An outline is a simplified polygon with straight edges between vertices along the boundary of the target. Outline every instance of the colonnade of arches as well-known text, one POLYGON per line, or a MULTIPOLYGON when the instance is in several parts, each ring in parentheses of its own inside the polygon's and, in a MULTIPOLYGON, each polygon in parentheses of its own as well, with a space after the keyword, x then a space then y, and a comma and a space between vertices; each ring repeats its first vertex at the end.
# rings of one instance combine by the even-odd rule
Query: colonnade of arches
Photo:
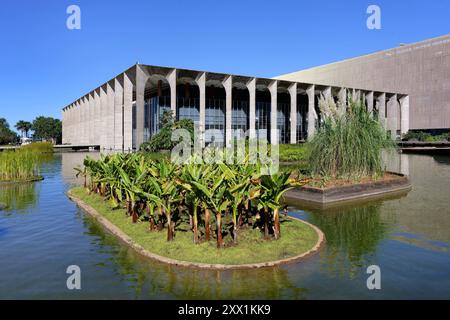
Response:
POLYGON ((322 95, 336 99, 351 95, 353 99, 360 99, 365 102, 368 109, 377 117, 394 138, 400 134, 406 133, 409 128, 409 97, 404 94, 349 89, 279 80, 230 75, 197 71, 140 65, 136 65, 77 100, 63 109, 63 143, 78 144, 100 145, 102 149, 127 150, 137 149, 145 141, 161 130, 161 120, 165 111, 171 111, 177 120, 191 119, 198 127, 203 145, 212 144, 229 145, 233 138, 256 138, 265 139, 272 144, 281 143, 295 143, 305 140, 313 135, 323 121, 319 108, 318 97, 322 95))

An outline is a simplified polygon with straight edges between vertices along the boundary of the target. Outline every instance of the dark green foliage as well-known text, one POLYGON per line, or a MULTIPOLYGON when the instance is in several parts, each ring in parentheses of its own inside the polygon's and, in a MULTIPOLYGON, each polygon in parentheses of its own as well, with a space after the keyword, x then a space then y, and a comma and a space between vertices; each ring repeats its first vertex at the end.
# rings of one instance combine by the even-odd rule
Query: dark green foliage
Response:
POLYGON ((140 149, 142 151, 153 152, 163 150, 170 150, 179 142, 171 140, 173 130, 178 129, 184 129, 188 130, 192 139, 194 132, 194 124, 192 120, 188 119, 183 119, 178 121, 174 121, 173 117, 172 112, 166 111, 161 118, 160 123, 161 130, 156 134, 152 136, 150 140, 141 144, 140 149))
POLYGON ((18 130, 22 133, 22 136, 28 137, 28 133, 31 129, 32 128, 32 124, 30 122, 22 120, 20 120, 16 123, 15 128, 18 130))
POLYGON ((56 143, 61 143, 62 137, 62 125, 61 120, 50 117, 39 116, 33 121, 32 125, 32 129, 34 132, 34 139, 51 140, 55 140, 56 143))
POLYGON ((12 143, 14 144, 18 142, 18 138, 17 134, 13 132, 10 128, 8 123, 5 118, 0 118, 0 145, 4 145, 12 143))
POLYGON ((368 113, 365 106, 358 102, 352 102, 347 106, 347 111, 341 116, 334 118, 326 118, 323 124, 314 137, 307 145, 309 163, 312 174, 315 175, 337 178, 341 177, 348 178, 357 178, 367 176, 372 176, 381 175, 383 170, 381 155, 382 149, 395 146, 393 141, 389 138, 379 122, 368 113))
POLYGON ((408 133, 404 135, 403 140, 410 141, 421 141, 425 142, 442 141, 449 141, 450 139, 450 133, 445 133, 438 135, 434 136, 431 134, 427 132, 419 131, 408 131, 408 133))

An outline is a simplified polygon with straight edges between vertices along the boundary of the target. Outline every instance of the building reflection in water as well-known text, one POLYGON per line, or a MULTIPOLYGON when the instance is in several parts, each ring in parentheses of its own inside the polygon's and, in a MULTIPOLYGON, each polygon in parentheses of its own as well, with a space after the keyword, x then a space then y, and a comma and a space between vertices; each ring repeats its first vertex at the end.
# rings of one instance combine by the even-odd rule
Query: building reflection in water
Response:
POLYGON ((301 299, 305 298, 306 289, 297 287, 289 276, 289 271, 283 267, 277 267, 256 269, 219 271, 177 267, 149 260, 139 256, 131 249, 118 243, 114 237, 106 232, 88 216, 82 216, 83 222, 90 235, 94 236, 95 245, 104 248, 111 248, 114 261, 107 261, 103 264, 96 264, 100 266, 109 267, 114 266, 116 274, 129 282, 135 293, 135 298, 151 297, 158 299, 231 299, 238 297, 242 299, 301 299))

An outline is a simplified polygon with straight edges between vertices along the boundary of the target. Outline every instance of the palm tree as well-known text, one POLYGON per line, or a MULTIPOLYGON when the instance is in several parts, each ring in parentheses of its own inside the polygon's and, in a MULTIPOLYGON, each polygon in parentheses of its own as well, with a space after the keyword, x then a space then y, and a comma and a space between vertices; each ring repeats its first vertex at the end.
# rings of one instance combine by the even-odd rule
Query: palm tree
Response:
POLYGON ((28 133, 30 129, 31 130, 32 125, 31 123, 27 121, 20 120, 16 123, 15 128, 21 132, 22 138, 24 135, 25 132, 25 137, 28 137, 28 133))

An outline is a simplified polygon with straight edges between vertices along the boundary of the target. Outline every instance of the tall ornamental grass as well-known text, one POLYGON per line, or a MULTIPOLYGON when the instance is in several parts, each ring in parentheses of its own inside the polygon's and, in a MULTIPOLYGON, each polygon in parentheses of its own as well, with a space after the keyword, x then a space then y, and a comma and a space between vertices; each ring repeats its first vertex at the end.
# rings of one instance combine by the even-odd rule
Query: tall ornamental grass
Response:
POLYGON ((16 182, 23 181, 27 181, 35 179, 39 176, 39 156, 35 152, 31 152, 27 150, 18 150, 14 151, 6 151, 0 152, 0 181, 11 181, 16 182))
POLYGON ((353 101, 349 98, 349 104, 340 101, 336 104, 333 100, 321 97, 319 104, 324 120, 317 133, 308 144, 308 157, 311 173, 316 176, 336 178, 356 179, 369 176, 374 177, 382 175, 383 169, 381 153, 384 148, 388 149, 394 147, 394 143, 388 136, 378 120, 368 112, 365 105, 359 101, 353 101))
POLYGON ((22 149, 34 152, 43 153, 53 153, 53 147, 52 143, 48 142, 33 142, 33 143, 26 145, 22 146, 21 149, 22 149))

